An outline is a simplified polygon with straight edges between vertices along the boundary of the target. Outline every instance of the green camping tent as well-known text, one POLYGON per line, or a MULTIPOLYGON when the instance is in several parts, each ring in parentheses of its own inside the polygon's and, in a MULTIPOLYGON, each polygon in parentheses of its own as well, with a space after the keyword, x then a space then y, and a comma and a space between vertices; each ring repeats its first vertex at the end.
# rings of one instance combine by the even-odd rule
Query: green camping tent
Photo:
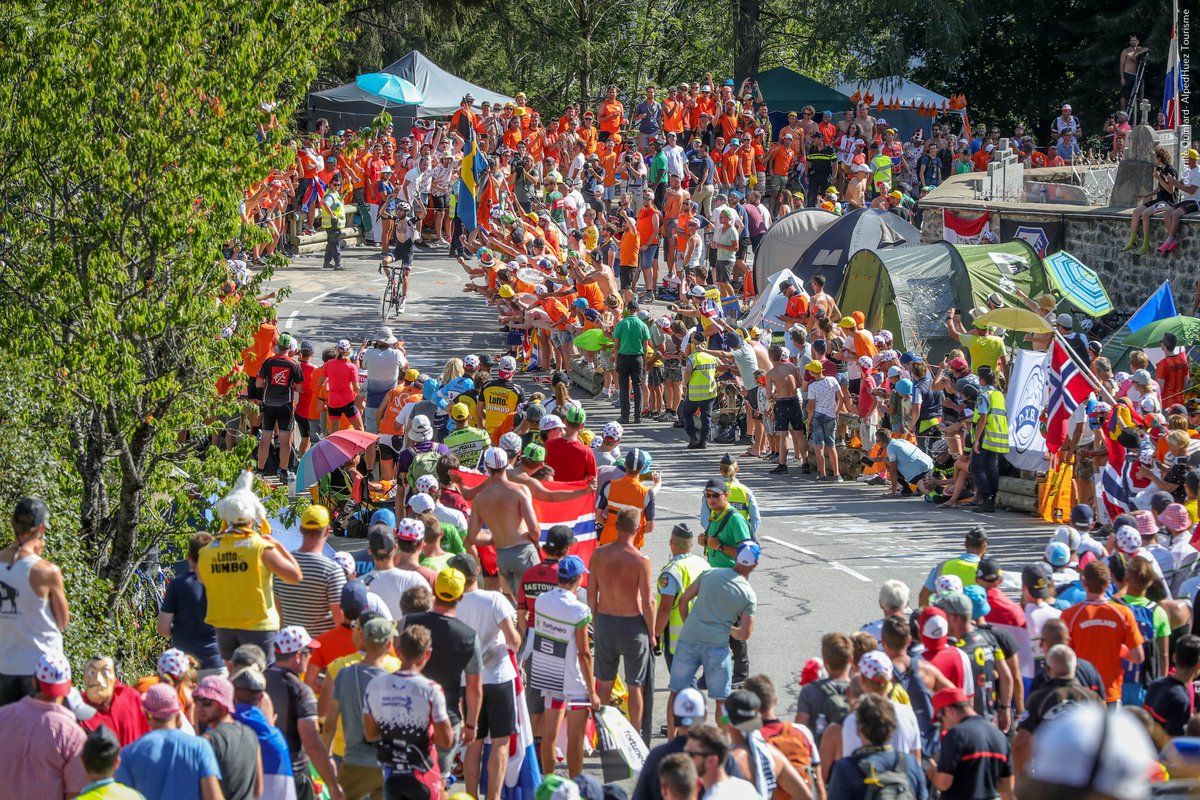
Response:
POLYGON ((838 304, 844 314, 860 311, 866 316, 865 326, 871 330, 887 329, 892 332, 898 349, 924 353, 928 359, 939 359, 958 344, 947 334, 945 319, 948 311, 957 307, 969 324, 971 308, 986 306, 986 299, 992 292, 998 292, 1008 306, 1025 307, 1013 291, 1018 287, 1031 297, 1049 291, 1043 263, 1035 251, 1021 240, 992 245, 952 245, 944 241, 925 246, 879 250, 860 250, 851 257, 838 296, 838 304))
POLYGON ((798 112, 806 105, 812 105, 819 113, 824 110, 831 110, 836 114, 854 106, 848 96, 788 68, 780 66, 759 74, 756 78, 764 101, 772 110, 772 114, 779 113, 785 115, 789 110, 798 112))

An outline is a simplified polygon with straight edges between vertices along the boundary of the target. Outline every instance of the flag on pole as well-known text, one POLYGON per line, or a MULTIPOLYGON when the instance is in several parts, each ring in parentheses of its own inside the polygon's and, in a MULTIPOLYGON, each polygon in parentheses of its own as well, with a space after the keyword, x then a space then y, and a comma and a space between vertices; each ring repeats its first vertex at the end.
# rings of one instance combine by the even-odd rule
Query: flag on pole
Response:
POLYGON ((1063 344, 1059 340, 1051 342, 1049 378, 1049 398, 1046 431, 1044 435, 1049 453, 1057 453, 1067 436, 1068 421, 1079 405, 1087 400, 1092 391, 1092 387, 1083 372, 1070 356, 1063 344))
MULTIPOLYGON (((505 773, 504 785, 501 790, 501 800, 534 800, 536 790, 542 781, 538 752, 532 729, 531 720, 525 698, 521 667, 511 650, 509 658, 516 672, 516 679, 511 683, 517 715, 517 731, 509 737, 509 758, 505 773)), ((491 744, 486 743, 481 760, 481 786, 487 786, 487 767, 491 744)))
POLYGON ((1152 295, 1138 308, 1121 329, 1106 339, 1101 354, 1109 360, 1114 369, 1121 369, 1127 365, 1127 357, 1131 348, 1123 343, 1128 336, 1155 321, 1178 316, 1169 281, 1164 281, 1152 295))
MULTIPOLYGON (((1101 522, 1106 524, 1111 522, 1119 515, 1135 509, 1135 497, 1150 483, 1147 479, 1136 477, 1144 446, 1149 447, 1149 438, 1137 437, 1127 443, 1133 424, 1141 424, 1140 417, 1136 418, 1128 406, 1120 402, 1109 414, 1105 422, 1096 433, 1102 436, 1109 457, 1097 485, 1097 496, 1100 502, 1101 522), (1136 447, 1138 451, 1136 455, 1131 455, 1129 450, 1136 447)), ((1152 456, 1152 449, 1147 455, 1152 456)))
POLYGON ((1176 30, 1173 26, 1169 42, 1167 64, 1162 105, 1161 110, 1166 119, 1166 127, 1172 129, 1177 128, 1180 123, 1180 99, 1183 87, 1183 79, 1180 67, 1180 60, 1179 43, 1176 30))
POLYGON ((488 168, 487 160, 478 148, 478 141, 472 128, 469 138, 464 147, 464 151, 460 166, 460 179, 457 185, 457 214, 463 225, 463 230, 467 233, 473 232, 478 226, 478 213, 477 200, 482 175, 488 168))

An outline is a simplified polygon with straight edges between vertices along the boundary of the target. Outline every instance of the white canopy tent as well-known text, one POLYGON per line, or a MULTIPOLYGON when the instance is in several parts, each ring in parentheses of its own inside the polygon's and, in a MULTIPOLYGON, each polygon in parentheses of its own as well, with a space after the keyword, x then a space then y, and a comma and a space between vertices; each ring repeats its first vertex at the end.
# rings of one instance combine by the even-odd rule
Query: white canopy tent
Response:
POLYGON ((876 79, 847 82, 836 87, 839 92, 851 96, 856 92, 864 96, 869 94, 876 98, 889 99, 895 97, 904 107, 925 105, 941 108, 944 103, 949 103, 949 98, 901 76, 892 76, 876 79))

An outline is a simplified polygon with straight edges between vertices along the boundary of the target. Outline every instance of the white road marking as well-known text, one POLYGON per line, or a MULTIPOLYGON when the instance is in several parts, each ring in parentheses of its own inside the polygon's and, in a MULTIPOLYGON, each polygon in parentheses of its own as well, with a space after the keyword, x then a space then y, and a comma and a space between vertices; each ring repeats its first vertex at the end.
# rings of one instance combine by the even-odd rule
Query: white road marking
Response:
POLYGON ((296 310, 291 313, 288 317, 285 324, 285 329, 291 329, 299 312, 296 310))
POLYGON ((836 561, 827 562, 829 566, 835 569, 846 573, 864 582, 871 583, 871 579, 852 569, 836 561))
POLYGON ((322 293, 306 301, 307 304, 311 304, 319 301, 335 293, 342 291, 349 287, 343 286, 322 293))
POLYGON ((786 542, 774 537, 765 535, 760 538, 775 543, 787 548, 804 554, 813 557, 818 557, 815 552, 806 548, 786 542))
POLYGON ((786 542, 771 536, 762 536, 761 538, 784 547, 820 560, 824 562, 827 566, 850 575, 863 582, 872 583, 871 579, 860 573, 836 561, 828 561, 820 557, 813 551, 798 545, 786 542))

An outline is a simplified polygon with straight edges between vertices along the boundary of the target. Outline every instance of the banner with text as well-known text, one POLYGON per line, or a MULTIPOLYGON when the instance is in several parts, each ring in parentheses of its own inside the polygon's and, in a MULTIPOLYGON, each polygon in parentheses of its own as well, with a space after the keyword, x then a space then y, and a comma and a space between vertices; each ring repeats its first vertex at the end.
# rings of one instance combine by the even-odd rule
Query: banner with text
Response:
POLYGON ((1048 465, 1047 446, 1041 430, 1041 416, 1046 404, 1048 382, 1047 367, 1047 353, 1028 350, 1018 350, 1010 378, 1006 400, 1008 412, 1009 444, 1008 460, 1019 469, 1031 471, 1045 470, 1048 465))

